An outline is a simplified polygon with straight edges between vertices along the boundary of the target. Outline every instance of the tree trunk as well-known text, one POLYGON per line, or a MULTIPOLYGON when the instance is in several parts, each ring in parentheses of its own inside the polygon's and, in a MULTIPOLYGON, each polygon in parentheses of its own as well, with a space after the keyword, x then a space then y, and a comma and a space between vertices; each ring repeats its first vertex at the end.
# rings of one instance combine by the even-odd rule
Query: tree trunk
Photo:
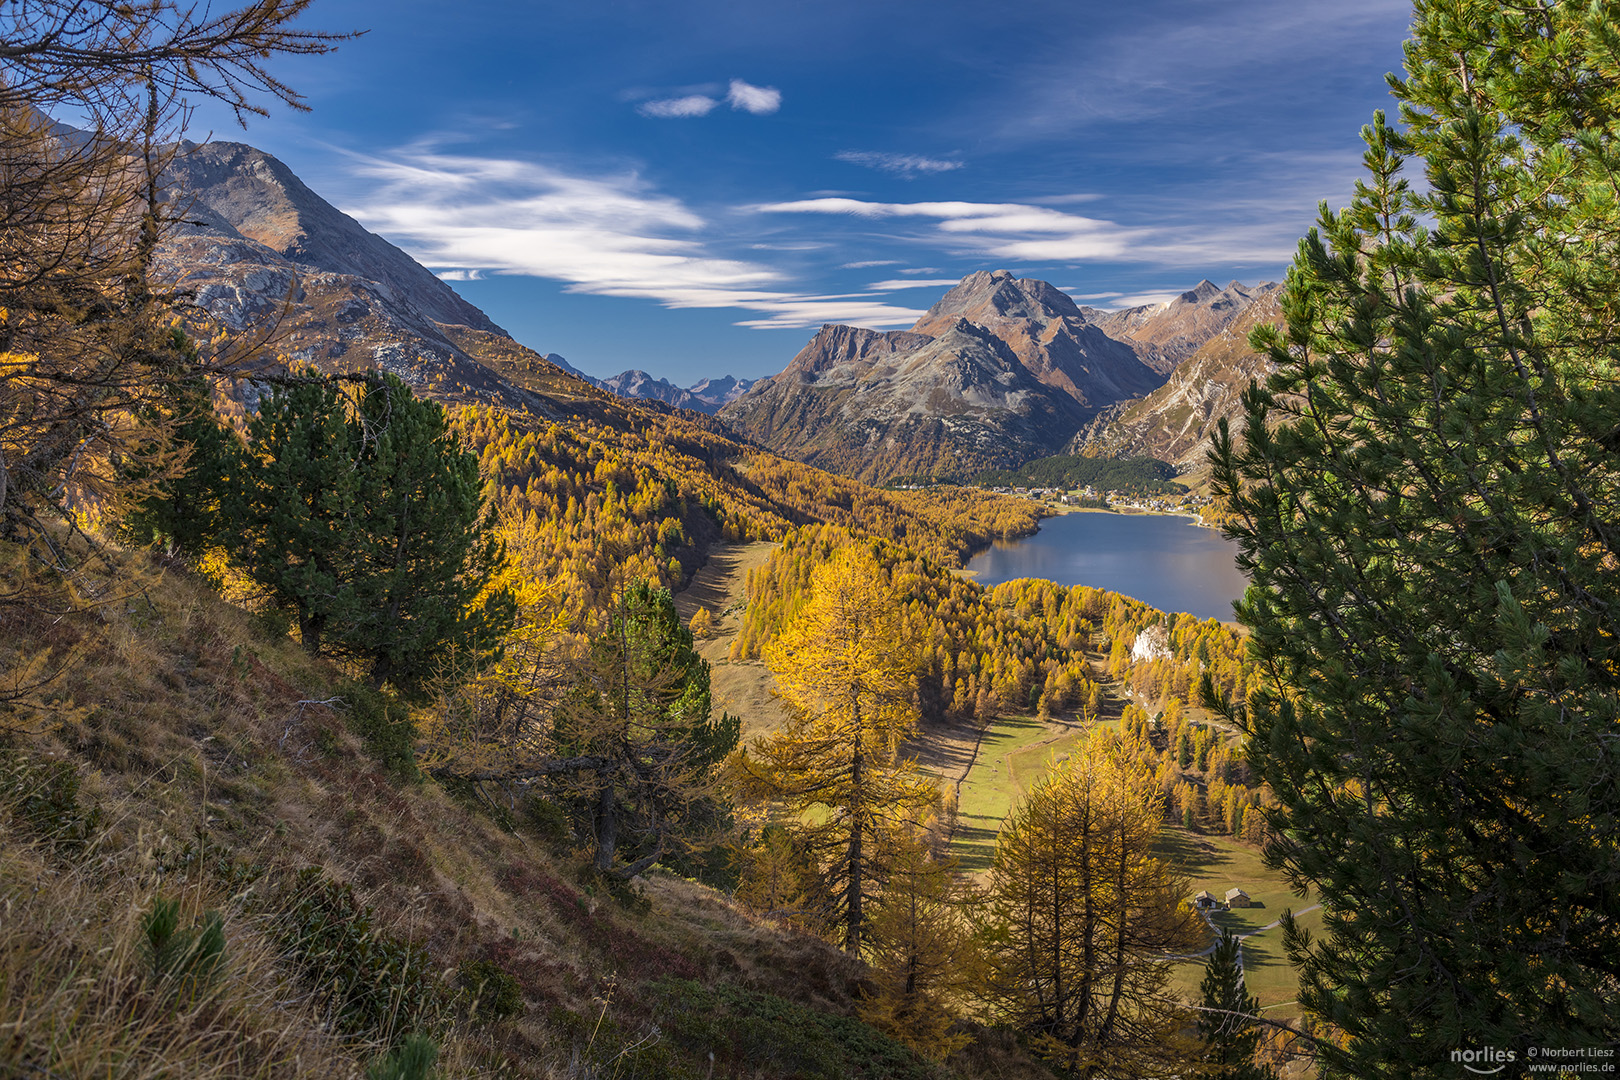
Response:
POLYGON ((853 795, 853 804, 851 808, 851 830, 848 854, 849 877, 846 895, 846 928, 844 950, 853 955, 858 955, 862 944, 863 909, 862 904, 864 857, 863 847, 864 833, 862 794, 864 757, 858 734, 851 767, 851 784, 853 795))
POLYGON ((600 788, 596 818, 596 851, 594 866, 599 873, 608 874, 611 870, 616 851, 618 825, 616 811, 614 786, 611 773, 598 773, 600 788))

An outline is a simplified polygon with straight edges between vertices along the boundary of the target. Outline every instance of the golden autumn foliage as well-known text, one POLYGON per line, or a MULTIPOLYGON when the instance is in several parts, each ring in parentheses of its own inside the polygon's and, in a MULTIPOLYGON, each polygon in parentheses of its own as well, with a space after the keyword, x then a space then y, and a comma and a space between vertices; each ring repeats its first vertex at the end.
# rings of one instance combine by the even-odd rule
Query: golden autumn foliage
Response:
POLYGON ((861 1004, 862 1019, 928 1057, 943 1059, 971 1042, 971 1036, 956 1026, 980 977, 980 956, 967 910, 979 897, 972 884, 954 876, 954 862, 934 859, 924 844, 899 840, 887 861, 883 893, 875 905, 867 938, 866 957, 873 987, 861 1004))
POLYGON ((1171 1076, 1183 1071, 1191 1050, 1185 1031, 1190 1025, 1190 1011, 1167 989, 1171 971, 1165 955, 1191 951, 1202 939, 1202 925, 1184 900, 1188 883, 1152 853, 1163 819, 1161 796, 1132 768, 1114 757, 1105 740, 1094 740, 1050 771, 1006 823, 998 839, 987 904, 985 999, 997 1017, 1026 1034, 1034 1050, 1069 1076, 1171 1076))
POLYGON ((626 582, 642 580, 676 589, 701 565, 711 547, 725 541, 778 540, 805 524, 829 523, 900 543, 956 565, 974 548, 992 540, 1033 532, 1040 511, 1027 501, 966 489, 942 488, 925 492, 886 492, 749 448, 690 420, 626 405, 600 417, 585 413, 558 423, 487 406, 461 408, 452 423, 464 444, 474 451, 502 509, 505 542, 526 575, 559 586, 573 615, 603 607, 626 582))
POLYGON ((826 928, 837 933, 846 951, 860 953, 868 919, 866 904, 879 893, 885 845, 917 814, 939 799, 934 782, 897 753, 901 742, 915 727, 913 658, 892 598, 869 550, 857 544, 819 568, 811 580, 811 597, 768 649, 766 658, 791 717, 786 729, 755 742, 738 767, 747 791, 774 800, 819 868, 827 889, 826 928))

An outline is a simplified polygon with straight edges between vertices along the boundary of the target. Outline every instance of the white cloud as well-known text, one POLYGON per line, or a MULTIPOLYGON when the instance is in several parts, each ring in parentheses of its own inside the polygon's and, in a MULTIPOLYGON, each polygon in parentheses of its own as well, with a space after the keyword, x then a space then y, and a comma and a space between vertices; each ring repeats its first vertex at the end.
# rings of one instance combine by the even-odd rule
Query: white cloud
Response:
POLYGON ((1107 304, 1097 304, 1098 308, 1102 308, 1106 311, 1120 311, 1125 308, 1149 308, 1155 304, 1162 304, 1172 300, 1185 291, 1180 288, 1172 288, 1158 293, 1137 293, 1131 296, 1125 296, 1115 293, 1116 299, 1107 304))
POLYGON ((847 322, 879 329, 910 325, 924 313, 865 294, 821 295, 794 290, 782 272, 763 264, 715 256, 702 239, 713 224, 677 199, 653 190, 635 174, 600 177, 578 176, 532 162, 451 155, 415 145, 387 157, 351 157, 353 171, 370 181, 370 202, 345 209, 366 226, 395 241, 445 280, 473 280, 485 274, 536 276, 565 282, 569 292, 651 299, 671 308, 735 308, 761 316, 738 321, 740 326, 775 329, 819 326, 822 322, 847 322))
POLYGON ((1128 228, 1106 220, 1085 217, 1035 205, 959 202, 881 203, 845 198, 822 198, 764 205, 758 209, 772 213, 807 213, 851 216, 868 219, 925 218, 937 220, 935 238, 962 253, 1033 262, 1057 262, 1136 259, 1144 257, 1135 248, 1150 241, 1149 230, 1128 228))
POLYGON ((870 283, 867 288, 874 291, 891 291, 912 288, 934 288, 956 286, 960 279, 950 278, 938 279, 896 279, 870 283))
POLYGON ((931 174, 953 171, 964 167, 964 162, 954 160, 934 159, 921 156, 867 151, 839 151, 833 156, 838 160, 911 178, 919 174, 931 174))
POLYGON ((781 298, 758 305, 758 310, 770 313, 766 318, 737 321, 736 325, 757 329, 785 329, 817 327, 825 323, 840 323, 877 329, 909 327, 926 314, 926 310, 896 307, 881 301, 865 301, 854 299, 840 301, 829 298, 808 297, 803 299, 781 298))
POLYGON ((765 115, 777 112, 781 105, 782 95, 778 88, 755 86, 739 79, 731 79, 727 100, 733 109, 745 111, 755 115, 765 115))
POLYGON ((680 97, 647 101, 638 106, 637 111, 645 116, 656 118, 687 118, 705 116, 719 104, 714 98, 699 93, 680 97))
POLYGON ((1132 226, 1032 203, 982 203, 959 201, 884 203, 845 197, 825 197, 762 205, 753 209, 768 213, 813 214, 892 222, 908 219, 932 219, 932 228, 910 231, 890 229, 911 241, 929 243, 953 255, 980 260, 991 258, 1011 263, 1138 262, 1197 268, 1212 266, 1274 266, 1288 262, 1297 246, 1300 224, 1279 216, 1275 205, 1227 200, 1223 222, 1211 223, 1208 200, 1186 199, 1162 205, 1153 226, 1132 226))
POLYGON ((891 259, 881 260, 867 260, 845 263, 840 265, 840 269, 862 269, 883 266, 897 265, 901 261, 891 259))

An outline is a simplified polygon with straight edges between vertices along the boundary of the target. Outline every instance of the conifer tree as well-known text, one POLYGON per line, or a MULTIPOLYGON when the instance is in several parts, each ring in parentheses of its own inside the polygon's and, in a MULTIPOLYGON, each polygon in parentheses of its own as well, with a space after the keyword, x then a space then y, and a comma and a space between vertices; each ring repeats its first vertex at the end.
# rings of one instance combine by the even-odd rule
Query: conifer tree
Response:
POLYGON ((1255 1021, 1259 1007, 1258 999, 1247 992, 1241 962, 1241 942, 1229 929, 1224 929, 1206 964, 1206 972, 1200 986, 1201 1004, 1197 1022, 1199 1034, 1205 1043, 1203 1075, 1219 1080, 1275 1080, 1275 1070, 1255 1064, 1254 1059, 1261 1032, 1255 1021))
POLYGON ((893 851, 885 858, 883 890, 875 905, 867 937, 867 956, 874 988, 862 1003, 861 1014, 865 1021, 931 1058, 944 1059, 972 1041, 964 1031, 954 1030, 961 1006, 978 977, 977 953, 965 908, 975 897, 973 889, 954 878, 955 860, 935 860, 925 845, 912 838, 897 837, 893 851))
POLYGON ((604 629, 596 637, 556 716, 552 761, 567 778, 561 783, 585 833, 594 838, 594 867, 602 874, 628 879, 660 861, 678 863, 705 848, 731 825, 729 801, 720 793, 718 767, 737 745, 741 720, 726 713, 712 715, 709 664, 694 652, 691 632, 680 622, 670 591, 640 581, 624 590, 604 629))
POLYGON ((900 741, 916 725, 914 655, 908 646, 898 605, 867 548, 855 545, 814 571, 811 598, 765 652, 765 661, 777 677, 779 694, 791 713, 785 730, 755 743, 742 771, 745 787, 779 800, 807 846, 822 860, 833 904, 827 919, 849 953, 860 953, 868 919, 867 904, 878 892, 884 839, 939 796, 934 784, 898 753, 900 741))
POLYGON ((337 381, 311 377, 273 386, 249 424, 244 470, 223 508, 226 547, 232 559, 279 604, 295 613, 305 648, 365 662, 374 685, 389 683, 412 695, 423 690, 437 662, 456 651, 478 657, 495 651, 514 614, 511 593, 489 586, 505 555, 494 530, 493 510, 485 511, 475 456, 457 446, 436 403, 416 399, 397 378, 388 375, 365 378, 353 399, 337 381))
POLYGON ((1187 883, 1152 853, 1163 817, 1163 798, 1148 778, 1121 766, 1107 752, 1108 739, 1091 739, 1066 762, 1053 766, 1010 817, 998 838, 989 887, 984 996, 994 1014, 1023 1034, 1033 1050, 1063 1075, 1083 1080, 1105 1076, 1184 1076, 1198 1049, 1180 1034, 1191 1018, 1167 987, 1171 971, 1165 954, 1185 952, 1201 938, 1200 921, 1186 904, 1187 883))
MULTIPOLYGON (((159 435, 155 445, 138 445, 119 471, 137 491, 121 525, 124 535, 135 544, 161 546, 192 560, 219 544, 223 530, 222 506, 244 465, 240 441, 220 420, 212 406, 208 379, 198 376, 172 384, 163 401, 153 403, 147 411, 154 414, 149 428, 159 435)), ((191 351, 176 330, 177 347, 191 351)))
POLYGON ((1259 669, 1244 712, 1250 761, 1276 794, 1268 857, 1325 901, 1322 935, 1288 934, 1307 1012, 1344 1033, 1343 1045, 1322 1046, 1324 1076, 1455 1077, 1454 1051, 1489 1047, 1525 1060, 1529 1047, 1615 1045, 1620 1030, 1620 608, 1620 204, 1620 12, 1607 2, 1419 0, 1402 78, 1391 78, 1402 128, 1378 116, 1364 132, 1366 173, 1348 210, 1328 212, 1301 245, 1282 298, 1286 327, 1254 336, 1278 370, 1246 394, 1241 446, 1222 427, 1212 457, 1252 585, 1240 609, 1259 669))

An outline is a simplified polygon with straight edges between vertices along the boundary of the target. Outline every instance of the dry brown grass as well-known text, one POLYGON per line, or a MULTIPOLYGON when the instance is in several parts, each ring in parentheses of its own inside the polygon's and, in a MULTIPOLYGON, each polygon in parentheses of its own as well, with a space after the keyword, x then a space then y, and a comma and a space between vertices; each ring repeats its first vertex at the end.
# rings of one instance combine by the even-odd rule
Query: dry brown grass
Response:
POLYGON ((371 760, 332 699, 346 674, 306 655, 288 638, 267 637, 255 616, 222 602, 204 582, 135 554, 118 555, 92 578, 70 583, 40 572, 0 542, 0 595, 24 588, 25 599, 0 606, 0 691, 21 673, 49 669, 50 683, 0 701, 0 750, 30 763, 69 762, 81 781, 80 802, 104 815, 87 851, 56 852, 14 808, 0 807, 0 1074, 52 1077, 359 1077, 383 1048, 376 1034, 340 1036, 330 1027, 332 1002, 303 981, 273 933, 270 896, 310 865, 353 887, 381 931, 424 948, 449 988, 464 961, 491 960, 517 979, 525 1015, 496 1023, 474 1023, 460 1010, 442 1031, 441 1076, 582 1077, 581 1034, 604 1013, 626 1043, 642 1038, 654 1022, 653 982, 666 976, 739 985, 849 1016, 860 968, 823 942, 758 922, 714 890, 661 873, 649 880, 642 903, 626 905, 588 884, 581 859, 509 831, 431 782, 400 782, 371 760), (159 897, 181 900, 183 926, 212 909, 224 914, 228 958, 214 981, 182 1001, 153 981, 140 946, 142 917, 159 897), (250 888, 232 874, 246 865, 262 874, 250 888), (185 859, 201 842, 210 856, 185 859))
POLYGON ((9 1075, 63 1077, 313 1078, 355 1076, 362 1046, 340 1042, 322 1030, 316 999, 286 978, 261 930, 242 911, 242 897, 229 897, 201 883, 166 882, 153 859, 137 845, 115 852, 91 851, 71 860, 9 821, 0 824, 0 1018, 0 1069, 9 1075), (158 973, 144 948, 143 917, 164 896, 180 901, 182 926, 194 924, 206 909, 223 913, 227 944, 219 968, 202 983, 158 973))

